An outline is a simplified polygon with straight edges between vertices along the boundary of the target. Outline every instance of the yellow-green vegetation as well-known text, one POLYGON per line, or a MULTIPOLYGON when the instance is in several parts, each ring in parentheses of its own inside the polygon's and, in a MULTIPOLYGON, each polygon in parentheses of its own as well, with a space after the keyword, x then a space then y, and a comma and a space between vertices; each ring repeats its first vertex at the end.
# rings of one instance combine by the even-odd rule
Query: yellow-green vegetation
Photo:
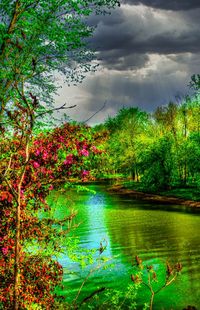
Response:
POLYGON ((102 132, 106 132, 108 138, 103 142, 106 153, 100 165, 101 177, 106 177, 107 175, 116 174, 130 178, 135 182, 132 185, 133 189, 169 195, 172 194, 175 196, 190 199, 199 200, 198 190, 200 186, 200 98, 198 92, 193 98, 187 97, 180 103, 175 103, 171 102, 166 106, 159 107, 152 113, 148 113, 140 110, 134 107, 121 109, 118 113, 116 117, 110 118, 104 124, 96 126, 95 130, 102 132))

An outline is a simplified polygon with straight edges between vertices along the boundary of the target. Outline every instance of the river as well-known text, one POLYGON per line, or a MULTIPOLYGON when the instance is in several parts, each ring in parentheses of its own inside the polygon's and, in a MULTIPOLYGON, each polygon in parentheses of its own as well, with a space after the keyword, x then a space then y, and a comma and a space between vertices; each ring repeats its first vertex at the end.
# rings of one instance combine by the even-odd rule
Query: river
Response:
MULTIPOLYGON (((159 282, 154 284, 158 288, 164 284, 165 276, 165 266, 167 259, 172 265, 180 261, 183 266, 181 273, 177 278, 175 282, 155 295, 154 302, 154 309, 183 309, 190 305, 200 309, 200 244, 199 240, 200 224, 200 211, 182 206, 166 205, 162 205, 131 199, 121 195, 108 193, 106 190, 107 184, 98 185, 94 184, 87 187, 97 193, 87 191, 73 192, 73 202, 71 208, 78 211, 74 224, 80 224, 73 233, 74 237, 79 236, 81 249, 98 249, 101 243, 107 247, 101 255, 97 251, 94 257, 98 260, 101 256, 107 257, 110 261, 106 264, 107 268, 102 268, 90 274, 82 289, 79 297, 79 301, 98 288, 105 287, 120 290, 126 297, 127 285, 131 283, 131 274, 136 274, 135 257, 137 255, 143 260, 144 264, 153 265, 159 282)), ((79 264, 71 261, 66 253, 59 259, 64 268, 64 274, 62 295, 63 293, 68 301, 76 296, 79 288, 90 271, 96 264, 80 269, 79 264)), ((144 304, 149 302, 150 294, 148 290, 145 286, 141 285, 138 291, 136 300, 137 304, 137 309, 142 309, 144 304)), ((66 202, 66 206, 63 202, 58 212, 65 213, 69 203, 66 194, 60 194, 60 199, 66 202)), ((121 308, 126 309, 127 307, 125 302, 121 308)))

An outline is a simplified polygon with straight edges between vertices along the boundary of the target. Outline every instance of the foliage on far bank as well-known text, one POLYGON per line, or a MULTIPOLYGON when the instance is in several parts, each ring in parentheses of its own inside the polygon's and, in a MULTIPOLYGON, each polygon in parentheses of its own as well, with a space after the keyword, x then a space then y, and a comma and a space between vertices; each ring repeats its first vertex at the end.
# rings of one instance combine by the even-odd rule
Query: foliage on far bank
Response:
POLYGON ((119 111, 116 117, 110 118, 103 125, 96 126, 96 130, 107 131, 107 140, 103 143, 107 153, 101 167, 101 177, 111 174, 121 174, 125 176, 131 176, 134 181, 140 182, 143 188, 153 191, 157 191, 169 189, 173 187, 185 187, 190 186, 200 188, 200 164, 199 160, 200 154, 200 98, 197 93, 193 98, 186 97, 180 104, 171 102, 166 106, 158 107, 154 113, 149 113, 142 111, 137 108, 124 108, 119 111))

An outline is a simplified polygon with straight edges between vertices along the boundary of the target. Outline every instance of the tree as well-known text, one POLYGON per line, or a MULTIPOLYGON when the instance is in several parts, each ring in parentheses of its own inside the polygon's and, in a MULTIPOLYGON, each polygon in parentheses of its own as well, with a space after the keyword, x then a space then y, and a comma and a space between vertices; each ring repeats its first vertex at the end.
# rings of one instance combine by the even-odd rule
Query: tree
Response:
POLYGON ((105 9, 113 7, 120 2, 116 0, 57 0, 0 0, 0 102, 1 106, 0 115, 2 116, 8 103, 12 102, 13 97, 17 94, 17 87, 21 88, 23 83, 35 95, 46 104, 52 99, 50 96, 56 89, 54 78, 55 72, 62 72, 67 80, 75 79, 82 80, 84 73, 91 69, 89 63, 93 55, 87 44, 86 39, 91 36, 94 28, 89 26, 87 22, 87 17, 92 14, 96 14, 105 13, 105 9), (78 70, 76 76, 74 69, 78 70))
POLYGON ((110 132, 110 138, 108 141, 108 151, 114 161, 114 165, 112 162, 112 167, 113 167, 120 172, 127 173, 131 173, 132 178, 138 180, 138 152, 140 148, 141 143, 139 142, 141 134, 145 132, 148 121, 148 117, 146 112, 141 111, 137 108, 132 107, 130 108, 124 108, 120 110, 115 118, 109 118, 105 124, 110 132))
POLYGON ((199 162, 200 150, 200 138, 198 132, 191 132, 187 139, 184 143, 182 147, 182 151, 183 153, 182 155, 183 167, 186 166, 187 168, 187 185, 191 185, 193 186, 195 185, 199 187, 200 166, 199 162))
POLYGON ((200 74, 195 74, 197 75, 192 75, 190 85, 192 88, 198 92, 200 88, 200 74))
POLYGON ((60 246, 56 238, 66 238, 68 232, 67 223, 73 219, 74 214, 68 214, 61 222, 48 216, 38 218, 37 213, 42 211, 48 213, 49 207, 45 199, 51 190, 58 187, 73 177, 85 180, 89 177, 88 165, 89 157, 93 157, 100 152, 92 143, 91 129, 86 126, 78 126, 66 124, 47 133, 42 133, 33 137, 32 127, 37 111, 30 107, 30 100, 26 108, 22 105, 24 113, 17 111, 14 121, 11 115, 10 122, 14 131, 11 137, 2 132, 0 143, 0 176, 1 180, 0 191, 0 250, 1 274, 0 305, 5 309, 26 309, 27 304, 37 303, 48 309, 52 308, 54 303, 53 292, 55 286, 62 279, 62 267, 52 257, 52 252, 42 255, 38 253, 29 254, 25 249, 28 240, 34 246, 40 247, 49 240, 53 249, 59 252, 60 246), (65 230, 59 229, 60 224, 65 225, 65 230))
MULTIPOLYGON (((105 9, 114 7, 118 2, 117 0, 80 0, 76 1, 70 0, 0 0, 0 102, 1 160, 0 167, 1 189, 1 213, 2 221, 0 241, 1 251, 1 261, 6 270, 10 270, 9 275, 3 274, 4 285, 1 300, 6 308, 11 309, 26 308, 27 296, 35 298, 35 290, 27 287, 25 279, 28 274, 24 274, 26 263, 30 262, 23 251, 24 240, 29 237, 37 239, 42 238, 40 233, 45 226, 40 226, 37 219, 29 214, 30 210, 37 210, 45 207, 45 197, 53 187, 53 182, 58 185, 58 180, 62 183, 64 175, 69 177, 70 174, 85 178, 88 176, 88 170, 82 170, 83 163, 79 158, 89 156, 88 145, 85 141, 84 134, 80 133, 78 140, 74 138, 73 131, 80 132, 71 127, 64 127, 59 133, 55 130, 54 134, 40 136, 38 141, 34 137, 34 129, 45 114, 53 112, 54 108, 45 110, 43 106, 52 103, 51 95, 58 89, 54 83, 54 71, 63 73, 68 80, 82 80, 83 76, 90 68, 87 62, 91 60, 92 54, 85 40, 92 34, 93 29, 87 25, 87 17, 93 13, 104 13, 105 9), (10 283, 10 292, 5 296, 9 281, 10 283), (20 300, 20 292, 24 288, 24 294, 20 300), (5 222, 6 216, 9 216, 9 222, 5 222), (32 222, 33 226, 27 224, 28 220, 32 222), (76 68, 78 75, 73 75, 76 68), (62 141, 59 142, 59 134, 62 141)), ((52 285, 44 287, 45 299, 40 301, 52 304, 51 294, 53 285, 57 283, 58 277, 54 279, 55 267, 50 258, 43 267, 52 279, 52 285)))
POLYGON ((110 172, 115 174, 116 172, 126 174, 131 173, 134 180, 143 180, 141 185, 153 190, 162 189, 173 186, 188 186, 192 180, 192 185, 199 183, 198 146, 198 140, 200 129, 200 123, 199 119, 200 111, 199 97, 197 94, 191 98, 186 96, 182 102, 178 105, 172 102, 165 106, 158 107, 153 114, 148 114, 134 107, 121 109, 118 113, 116 117, 110 118, 106 121, 103 128, 108 130, 105 146, 107 153, 106 163, 105 164, 110 172))
POLYGON ((142 153, 140 165, 140 169, 142 176, 142 181, 147 189, 154 190, 166 189, 171 183, 173 171, 173 165, 174 165, 172 153, 172 140, 170 136, 167 137, 163 137, 155 142, 150 144, 148 148, 144 149, 142 153))

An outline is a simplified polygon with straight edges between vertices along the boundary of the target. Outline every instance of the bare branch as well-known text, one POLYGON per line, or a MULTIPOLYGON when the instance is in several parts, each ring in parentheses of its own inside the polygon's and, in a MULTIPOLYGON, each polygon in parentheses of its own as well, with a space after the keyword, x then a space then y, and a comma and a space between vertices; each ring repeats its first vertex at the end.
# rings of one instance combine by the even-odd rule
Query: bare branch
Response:
POLYGON ((63 104, 63 105, 57 108, 50 109, 45 111, 46 112, 39 113, 36 117, 36 118, 48 113, 54 112, 55 111, 59 111, 65 109, 69 109, 74 108, 77 106, 75 105, 74 105, 66 107, 66 103, 63 104))
POLYGON ((105 289, 106 291, 106 287, 102 287, 102 288, 96 290, 88 296, 84 298, 82 302, 79 304, 81 305, 87 302, 96 295, 104 291, 105 289))
POLYGON ((97 114, 101 111, 103 110, 107 103, 107 100, 106 100, 101 108, 97 111, 90 117, 84 121, 82 122, 84 123, 88 122, 90 120, 97 114))
POLYGON ((12 160, 12 156, 14 155, 11 154, 7 168, 5 171, 4 176, 5 177, 7 173, 10 169, 11 164, 12 160))

